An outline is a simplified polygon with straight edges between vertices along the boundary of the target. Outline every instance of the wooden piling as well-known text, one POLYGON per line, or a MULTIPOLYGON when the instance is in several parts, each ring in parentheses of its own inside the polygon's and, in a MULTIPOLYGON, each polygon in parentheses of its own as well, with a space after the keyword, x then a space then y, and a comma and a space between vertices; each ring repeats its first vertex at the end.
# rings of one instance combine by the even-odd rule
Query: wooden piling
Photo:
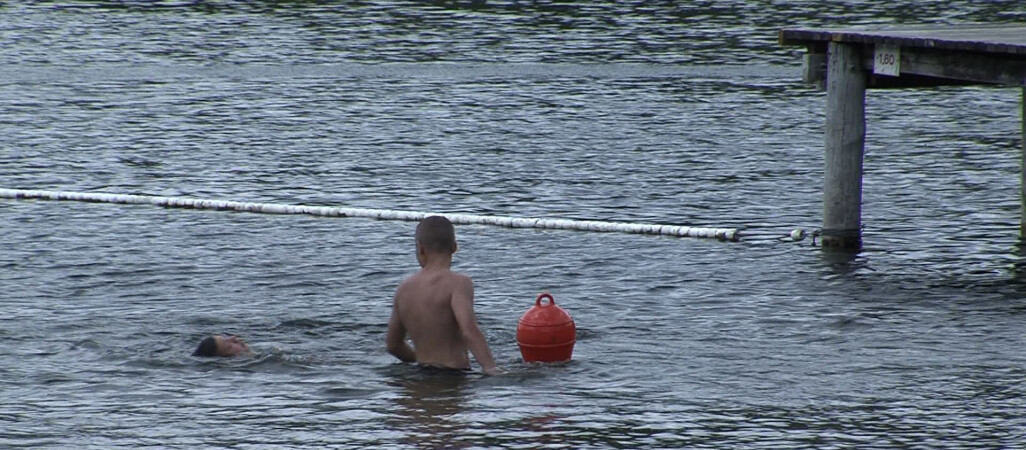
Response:
POLYGON ((828 47, 825 166, 822 241, 824 248, 857 249, 861 248, 861 214, 863 161, 865 137, 865 93, 868 74, 863 69, 860 47, 854 45, 831 42, 828 47))
POLYGON ((824 187, 823 248, 858 250, 861 246, 861 179, 866 126, 864 109, 866 89, 902 88, 957 85, 994 85, 1019 87, 1022 91, 1022 133, 1020 242, 1026 245, 1026 24, 908 25, 887 26, 876 29, 786 29, 780 31, 780 43, 786 45, 804 45, 807 49, 803 80, 818 85, 826 79, 827 90, 825 176, 824 187), (827 64, 822 64, 824 53, 827 64))

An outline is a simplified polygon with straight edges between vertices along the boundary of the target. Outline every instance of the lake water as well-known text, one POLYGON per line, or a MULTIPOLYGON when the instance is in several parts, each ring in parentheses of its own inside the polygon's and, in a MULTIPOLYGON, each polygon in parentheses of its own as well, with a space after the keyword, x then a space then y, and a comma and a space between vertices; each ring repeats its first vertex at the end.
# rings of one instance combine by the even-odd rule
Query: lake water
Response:
POLYGON ((339 448, 498 447, 521 448, 1012 448, 1026 446, 1026 257, 1018 244, 1021 141, 1020 89, 968 87, 869 92, 863 217, 865 250, 853 256, 779 238, 796 228, 815 229, 821 218, 824 93, 800 83, 801 49, 776 45, 779 28, 906 23, 1018 22, 1026 18, 1022 2, 918 2, 911 6, 870 1, 569 2, 473 2, 51 2, 0 5, 0 188, 89 191, 407 210, 737 227, 749 236, 740 242, 460 225, 455 268, 475 277, 477 317, 506 376, 437 377, 398 363, 384 351, 384 336, 394 285, 415 270, 413 223, 169 209, 112 204, 0 200, 0 448, 339 448), (576 319, 579 340, 570 364, 543 366, 522 363, 515 341, 516 321, 545 289, 576 319), (255 357, 205 361, 188 356, 203 335, 225 332, 242 334, 259 354, 255 357))

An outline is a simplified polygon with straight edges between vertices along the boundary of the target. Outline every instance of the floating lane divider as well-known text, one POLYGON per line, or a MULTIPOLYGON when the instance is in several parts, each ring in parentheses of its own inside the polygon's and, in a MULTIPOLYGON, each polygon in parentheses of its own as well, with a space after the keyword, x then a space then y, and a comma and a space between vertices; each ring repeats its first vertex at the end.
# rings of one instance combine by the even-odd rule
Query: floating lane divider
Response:
POLYGON ((220 210, 273 214, 299 214, 329 217, 352 217, 391 220, 417 221, 432 215, 444 216, 456 224, 469 224, 490 225, 517 228, 535 228, 659 235, 682 237, 711 238, 728 241, 738 241, 740 237, 737 229, 727 228, 712 228, 636 223, 494 216, 373 209, 243 202, 192 198, 84 192, 8 189, 0 188, 0 198, 77 201, 125 204, 145 204, 173 208, 220 210))

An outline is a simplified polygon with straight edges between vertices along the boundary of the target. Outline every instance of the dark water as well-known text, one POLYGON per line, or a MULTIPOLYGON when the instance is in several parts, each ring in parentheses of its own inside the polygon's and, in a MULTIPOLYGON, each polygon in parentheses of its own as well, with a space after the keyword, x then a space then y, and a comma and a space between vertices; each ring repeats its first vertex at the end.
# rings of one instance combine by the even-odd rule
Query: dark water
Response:
POLYGON ((1025 259, 1017 246, 1020 144, 1019 89, 957 88, 870 92, 864 201, 865 251, 847 258, 776 238, 796 227, 815 228, 821 215, 823 93, 800 84, 800 49, 777 46, 776 31, 782 27, 898 23, 1017 22, 1026 16, 1021 2, 743 2, 303 2, 50 2, 0 7, 0 187, 192 196, 237 200, 738 227, 752 236, 738 243, 626 235, 460 226, 456 268, 476 278, 478 319, 508 376, 435 377, 395 363, 383 347, 393 286, 413 270, 412 223, 180 210, 103 204, 0 200, 0 448, 290 448, 363 447, 1014 448, 1026 445, 1025 259), (580 333, 572 364, 544 367, 522 364, 515 343, 516 320, 546 288, 575 318, 580 333), (202 336, 216 331, 242 334, 259 353, 253 358, 202 362, 187 355, 202 336))

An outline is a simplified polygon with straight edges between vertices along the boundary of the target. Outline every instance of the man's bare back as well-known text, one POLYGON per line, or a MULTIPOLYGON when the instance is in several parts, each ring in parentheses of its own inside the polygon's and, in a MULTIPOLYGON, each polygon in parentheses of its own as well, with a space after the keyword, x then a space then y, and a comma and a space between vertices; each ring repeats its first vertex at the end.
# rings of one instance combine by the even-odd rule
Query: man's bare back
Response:
POLYGON ((474 287, 470 277, 451 271, 452 254, 456 251, 455 237, 450 221, 434 215, 422 221, 417 230, 417 258, 422 269, 402 282, 396 290, 386 341, 388 351, 403 361, 443 368, 470 369, 468 349, 486 374, 499 373, 484 336, 477 323, 473 307, 474 287), (406 341, 407 333, 414 344, 412 348, 406 341))
POLYGON ((456 305, 472 305, 473 286, 469 277, 446 270, 423 270, 403 281, 397 290, 394 307, 398 312, 398 319, 412 340, 416 350, 416 359, 419 364, 448 368, 469 369, 470 363, 461 331, 462 327, 456 317, 456 305))

